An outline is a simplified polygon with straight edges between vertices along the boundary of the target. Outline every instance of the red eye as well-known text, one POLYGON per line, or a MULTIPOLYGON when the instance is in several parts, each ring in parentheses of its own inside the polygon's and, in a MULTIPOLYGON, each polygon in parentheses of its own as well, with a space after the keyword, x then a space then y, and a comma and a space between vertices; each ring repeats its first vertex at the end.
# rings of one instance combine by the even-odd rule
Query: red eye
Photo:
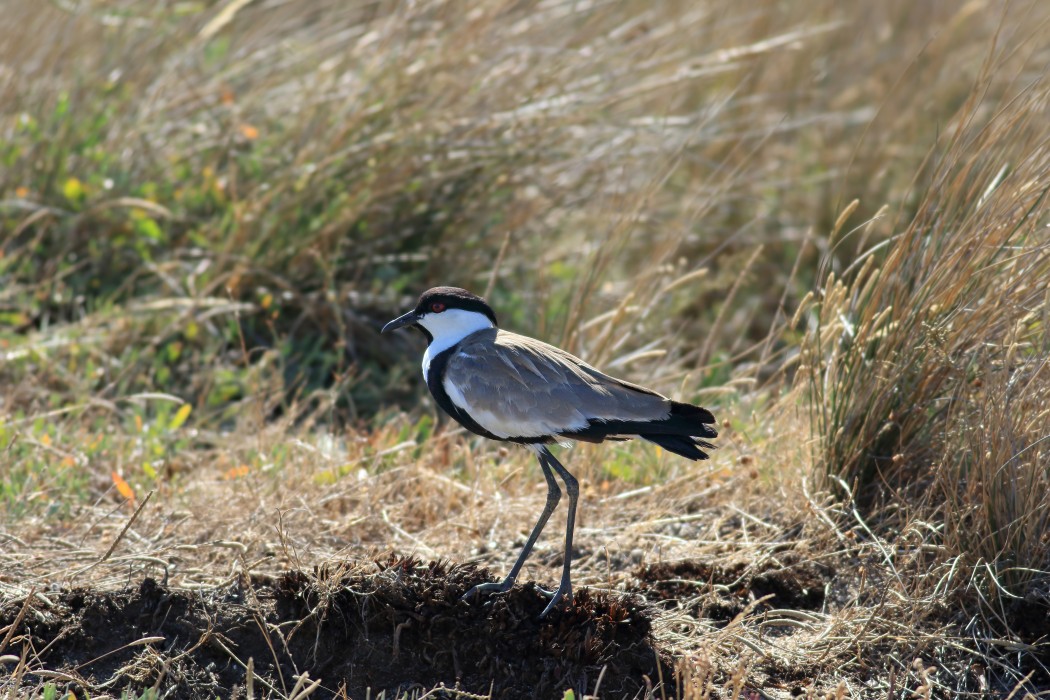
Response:
POLYGON ((439 302, 435 302, 431 304, 431 311, 435 313, 439 313, 443 312, 446 308, 446 304, 439 302))

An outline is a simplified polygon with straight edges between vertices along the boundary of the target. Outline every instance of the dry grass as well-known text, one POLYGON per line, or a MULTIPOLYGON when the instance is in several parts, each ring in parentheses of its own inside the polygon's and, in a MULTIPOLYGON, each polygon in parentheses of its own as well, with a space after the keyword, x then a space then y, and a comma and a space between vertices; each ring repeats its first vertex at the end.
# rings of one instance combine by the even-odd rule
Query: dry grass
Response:
MULTIPOLYGON (((380 341, 375 329, 424 286, 451 282, 489 293, 504 325, 556 342, 617 373, 712 407, 725 424, 713 462, 693 466, 638 445, 575 448, 564 460, 583 484, 576 580, 592 588, 639 593, 659 602, 655 638, 676 663, 682 697, 944 697, 1036 694, 1050 686, 1042 628, 1050 598, 1047 324, 1050 316, 1046 194, 1050 176, 1048 13, 1042 3, 599 3, 381 3, 291 2, 204 4, 12 2, 0 20, 0 589, 4 601, 46 600, 51 586, 119 587, 148 575, 204 591, 242 575, 359 561, 387 550, 507 568, 543 500, 543 484, 528 456, 469 439, 418 404, 418 344, 380 341), (823 601, 811 609, 748 598, 774 572, 822 572, 823 601), (647 566, 710 570, 663 601, 643 575, 647 566), (715 615, 734 596, 741 605, 727 620, 715 615)), ((560 561, 557 517, 523 575, 550 582, 560 561)), ((31 654, 6 692, 51 692, 31 654)))
MULTIPOLYGON (((892 240, 884 261, 873 256, 856 262, 841 280, 830 274, 803 349, 801 379, 813 396, 817 462, 827 474, 867 502, 874 496, 906 504, 908 515, 937 508, 935 543, 948 557, 946 578, 937 582, 939 592, 978 589, 990 627, 1009 627, 1008 602, 1041 597, 1050 553, 1045 535, 1047 505, 1047 379, 1047 280, 1050 273, 1050 241, 1045 234, 1050 165, 1045 118, 1048 94, 1045 81, 1037 81, 1001 105, 983 105, 976 95, 962 110, 948 133, 946 150, 931 167, 933 184, 908 226, 892 240), (989 122, 978 118, 984 109, 997 112, 989 122)), ((997 66, 994 53, 988 71, 997 66)))

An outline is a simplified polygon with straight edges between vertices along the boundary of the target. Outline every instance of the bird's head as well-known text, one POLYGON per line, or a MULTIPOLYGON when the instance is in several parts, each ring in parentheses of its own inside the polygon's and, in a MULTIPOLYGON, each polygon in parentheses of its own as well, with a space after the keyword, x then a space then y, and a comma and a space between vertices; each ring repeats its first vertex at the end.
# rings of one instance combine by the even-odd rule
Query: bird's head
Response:
POLYGON ((455 287, 435 287, 424 292, 420 297, 414 309, 391 321, 383 327, 382 333, 405 327, 416 327, 426 335, 429 342, 439 339, 458 342, 458 340, 477 331, 498 326, 494 312, 484 299, 463 289, 455 287))

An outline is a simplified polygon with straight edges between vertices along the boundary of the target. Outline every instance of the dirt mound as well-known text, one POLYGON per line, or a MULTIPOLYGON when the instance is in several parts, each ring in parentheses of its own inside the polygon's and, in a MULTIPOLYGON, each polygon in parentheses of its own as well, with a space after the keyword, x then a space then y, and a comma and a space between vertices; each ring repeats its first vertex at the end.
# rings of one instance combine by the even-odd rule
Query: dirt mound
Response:
POLYGON ((10 603, 0 609, 0 629, 20 619, 7 653, 28 644, 30 663, 79 679, 70 686, 118 694, 124 689, 163 688, 169 698, 243 697, 250 658, 256 697, 268 687, 286 694, 303 671, 324 684, 318 697, 396 696, 405 691, 445 686, 500 698, 558 697, 570 687, 579 695, 593 692, 601 677, 601 697, 633 697, 674 676, 651 644, 649 616, 639 600, 578 590, 572 607, 538 619, 547 601, 534 585, 516 586, 510 593, 467 604, 460 599, 470 587, 490 577, 474 567, 395 557, 376 561, 365 570, 293 572, 275 579, 242 580, 224 589, 193 591, 172 589, 147 578, 137 587, 113 592, 73 590, 47 595, 51 605, 10 603))

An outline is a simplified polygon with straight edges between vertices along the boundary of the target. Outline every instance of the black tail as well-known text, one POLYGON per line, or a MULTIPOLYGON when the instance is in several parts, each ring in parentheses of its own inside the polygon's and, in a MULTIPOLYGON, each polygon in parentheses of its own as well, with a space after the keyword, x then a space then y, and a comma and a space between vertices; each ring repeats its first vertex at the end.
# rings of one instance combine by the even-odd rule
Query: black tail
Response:
POLYGON ((708 459, 708 455, 703 451, 717 448, 703 439, 717 437, 717 431, 712 427, 716 422, 712 412, 699 406, 672 401, 670 415, 662 420, 646 421, 625 421, 621 420, 593 421, 586 428, 577 431, 562 433, 562 437, 592 442, 600 442, 606 439, 615 439, 619 436, 629 436, 636 435, 669 451, 692 460, 708 459))
POLYGON ((698 460, 708 459, 708 455, 702 450, 714 450, 715 446, 702 438, 717 438, 717 431, 712 427, 716 422, 712 413, 707 409, 689 404, 672 401, 671 415, 665 420, 646 424, 645 429, 638 433, 639 437, 656 444, 669 451, 689 459, 698 460))

